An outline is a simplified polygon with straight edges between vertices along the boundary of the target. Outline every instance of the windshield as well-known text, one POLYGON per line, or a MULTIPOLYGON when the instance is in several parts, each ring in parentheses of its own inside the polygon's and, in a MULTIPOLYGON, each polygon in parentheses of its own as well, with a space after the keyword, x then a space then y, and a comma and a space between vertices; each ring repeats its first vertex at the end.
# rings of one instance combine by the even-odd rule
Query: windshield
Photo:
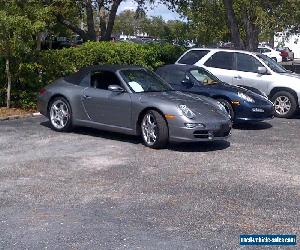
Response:
POLYGON ((272 59, 265 55, 261 54, 257 54, 258 57, 263 60, 264 63, 268 65, 268 67, 270 67, 272 71, 273 71, 277 73, 286 73, 287 71, 284 67, 279 64, 272 59))
POLYGON ((209 85, 217 83, 221 81, 216 77, 207 71, 201 68, 197 69, 194 69, 190 70, 190 74, 198 81, 205 85, 209 85))
POLYGON ((143 69, 130 69, 126 70, 121 70, 120 73, 123 78, 133 92, 160 92, 169 91, 173 90, 170 86, 153 73, 147 70, 143 69))

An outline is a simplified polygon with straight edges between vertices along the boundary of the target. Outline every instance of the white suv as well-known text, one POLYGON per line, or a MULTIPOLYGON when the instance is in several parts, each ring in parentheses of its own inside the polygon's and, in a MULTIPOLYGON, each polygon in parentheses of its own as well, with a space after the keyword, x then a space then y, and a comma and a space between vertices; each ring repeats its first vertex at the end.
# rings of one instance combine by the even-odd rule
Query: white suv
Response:
POLYGON ((249 86, 247 87, 255 88, 265 93, 274 104, 276 116, 288 118, 293 116, 300 104, 300 75, 289 72, 272 59, 259 53, 235 50, 217 49, 210 49, 206 48, 200 49, 195 48, 187 51, 179 58, 176 64, 183 64, 196 65, 205 68, 224 82, 234 85, 249 86))

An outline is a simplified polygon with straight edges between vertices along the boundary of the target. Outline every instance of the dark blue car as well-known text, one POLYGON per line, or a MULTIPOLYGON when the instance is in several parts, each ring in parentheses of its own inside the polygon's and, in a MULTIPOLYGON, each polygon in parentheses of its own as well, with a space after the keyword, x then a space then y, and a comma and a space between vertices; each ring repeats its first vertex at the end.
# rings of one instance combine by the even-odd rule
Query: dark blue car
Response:
POLYGON ((166 65, 158 69, 156 73, 171 85, 175 90, 179 90, 185 92, 190 92, 210 97, 219 101, 223 104, 234 122, 260 121, 274 118, 274 110, 273 103, 268 100, 264 95, 257 90, 251 90, 221 82, 219 79, 203 68, 192 65, 166 65))

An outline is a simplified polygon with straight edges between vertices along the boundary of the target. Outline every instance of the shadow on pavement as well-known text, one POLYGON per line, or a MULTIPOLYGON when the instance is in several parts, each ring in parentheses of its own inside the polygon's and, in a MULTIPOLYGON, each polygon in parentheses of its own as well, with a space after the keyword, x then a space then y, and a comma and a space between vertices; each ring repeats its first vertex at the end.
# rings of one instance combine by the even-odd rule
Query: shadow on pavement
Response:
POLYGON ((168 149, 173 151, 188 152, 205 152, 222 150, 227 148, 230 147, 230 142, 223 140, 225 141, 200 142, 180 143, 173 144, 169 144, 168 149))
MULTIPOLYGON (((132 143, 137 144, 141 143, 141 141, 138 137, 124 134, 113 132, 95 129, 94 128, 82 127, 76 127, 70 132, 72 133, 90 136, 95 137, 100 137, 105 139, 109 139, 119 141, 128 142, 132 143)), ((46 122, 41 122, 40 124, 45 127, 50 128, 50 122, 48 121, 46 122)))
MULTIPOLYGON (((171 143, 167 146, 167 150, 186 152, 205 152, 221 150, 228 148, 230 146, 230 142, 226 141, 214 141, 212 142, 201 142, 179 143, 171 143)), ((104 131, 91 128, 83 127, 77 127, 73 129, 72 133, 84 135, 118 141, 127 142, 135 144, 142 144, 142 141, 140 137, 123 134, 108 131, 104 131)), ((43 126, 51 129, 49 121, 46 122, 42 122, 39 124, 43 126)))
POLYGON ((256 123, 252 122, 254 123, 242 123, 236 124, 232 127, 235 129, 244 130, 262 130, 269 129, 273 127, 270 123, 264 122, 254 122, 256 123))

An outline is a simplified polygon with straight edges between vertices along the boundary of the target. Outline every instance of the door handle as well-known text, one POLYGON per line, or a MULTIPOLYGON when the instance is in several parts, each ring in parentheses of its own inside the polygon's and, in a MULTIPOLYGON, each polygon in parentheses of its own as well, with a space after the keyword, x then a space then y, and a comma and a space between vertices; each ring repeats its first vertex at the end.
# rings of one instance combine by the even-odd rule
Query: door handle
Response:
POLYGON ((239 75, 233 77, 236 79, 241 79, 243 78, 239 75))
POLYGON ((91 97, 92 96, 84 95, 83 94, 83 98, 86 99, 90 99, 91 97))

